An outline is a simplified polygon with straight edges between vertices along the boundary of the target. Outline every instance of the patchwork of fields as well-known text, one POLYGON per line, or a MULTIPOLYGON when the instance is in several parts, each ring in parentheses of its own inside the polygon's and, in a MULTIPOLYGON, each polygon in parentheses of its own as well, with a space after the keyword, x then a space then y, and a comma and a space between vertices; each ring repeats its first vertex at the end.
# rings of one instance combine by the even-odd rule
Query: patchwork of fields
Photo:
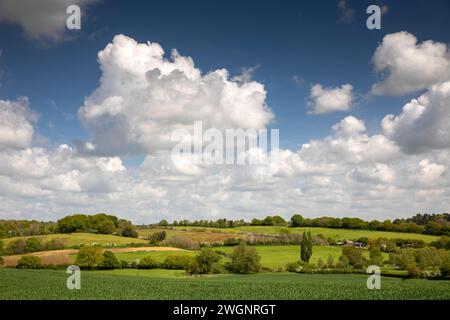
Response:
POLYGON ((226 300, 237 299, 255 300, 274 299, 290 300, 295 299, 396 299, 450 299, 450 281, 410 280, 404 280, 382 277, 382 290, 367 290, 366 285, 367 275, 329 275, 283 274, 229 275, 184 278, 179 271, 161 270, 130 270, 98 271, 83 271, 81 277, 82 290, 67 290, 66 285, 67 275, 64 271, 46 270, 30 270, 0 269, 0 299, 157 299, 161 300, 178 299, 222 299, 226 300))

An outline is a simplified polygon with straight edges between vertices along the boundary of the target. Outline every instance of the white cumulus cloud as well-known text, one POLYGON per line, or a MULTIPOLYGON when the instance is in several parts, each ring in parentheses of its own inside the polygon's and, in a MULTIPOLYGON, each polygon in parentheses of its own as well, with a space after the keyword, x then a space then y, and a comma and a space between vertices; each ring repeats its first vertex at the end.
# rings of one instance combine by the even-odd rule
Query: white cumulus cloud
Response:
POLYGON ((353 86, 349 84, 345 84, 340 87, 332 88, 326 88, 319 84, 316 84, 311 87, 310 94, 310 99, 309 103, 312 108, 311 113, 316 114, 323 114, 341 111, 349 111, 351 107, 354 100, 353 91, 353 86))
POLYGON ((422 90, 430 86, 450 79, 450 52, 446 44, 437 42, 430 40, 419 43, 415 36, 407 32, 400 32, 386 35, 374 54, 372 61, 376 72, 385 76, 383 80, 375 84, 372 88, 372 93, 376 95, 396 95, 398 96, 422 90))

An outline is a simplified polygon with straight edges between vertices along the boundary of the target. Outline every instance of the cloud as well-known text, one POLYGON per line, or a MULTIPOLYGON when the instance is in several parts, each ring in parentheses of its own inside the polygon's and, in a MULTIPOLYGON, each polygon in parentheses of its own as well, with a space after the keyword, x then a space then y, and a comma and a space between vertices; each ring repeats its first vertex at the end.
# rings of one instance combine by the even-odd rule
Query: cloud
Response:
POLYGON ((98 55, 98 59, 102 73, 100 85, 85 101, 78 113, 81 120, 92 134, 92 141, 78 144, 80 152, 105 155, 146 154, 171 149, 174 143, 171 139, 172 133, 178 129, 191 129, 195 121, 203 121, 204 130, 211 128, 221 129, 230 128, 265 128, 274 116, 266 103, 266 92, 263 85, 255 81, 250 81, 248 76, 230 80, 227 70, 221 69, 204 74, 194 66, 192 58, 183 56, 173 49, 170 59, 166 59, 162 47, 156 43, 138 43, 131 38, 119 34, 98 55))
POLYGON ((28 107, 28 99, 22 98, 17 101, 10 101, 0 100, 0 149, 8 148, 19 149, 25 148, 31 145, 34 131, 34 123, 37 117, 35 113, 31 112, 28 107))
POLYGON ((311 114, 323 114, 341 111, 349 111, 351 108, 354 99, 353 94, 353 86, 349 84, 345 84, 340 87, 332 88, 326 88, 319 84, 316 84, 311 87, 310 94, 310 99, 309 103, 312 108, 311 114))
MULTIPOLYGON (((66 10, 69 5, 76 5, 80 6, 82 10, 99 0, 42 0, 38 1, 20 0, 0 0, 0 22, 5 22, 19 25, 23 30, 27 37, 32 40, 43 40, 58 41, 62 39, 66 28, 66 20, 68 16, 66 10)), ((84 17, 82 15, 82 22, 84 17)))
POLYGON ((382 124, 383 131, 385 135, 394 141, 407 153, 422 153, 433 150, 444 149, 450 148, 450 81, 430 87, 428 91, 417 99, 414 99, 404 106, 402 112, 398 115, 388 115, 383 119, 382 124))
POLYGON ((348 5, 346 0, 340 0, 338 3, 338 9, 339 15, 338 22, 343 23, 350 23, 354 21, 355 19, 355 13, 354 9, 350 8, 348 5))
MULTIPOLYGON (((417 212, 438 212, 447 210, 450 205, 450 186, 449 105, 450 85, 446 82, 434 85, 425 93, 405 106, 400 114, 386 116, 376 133, 369 133, 364 121, 354 116, 346 116, 335 123, 326 137, 309 141, 296 149, 279 149, 279 162, 274 165, 260 149, 253 149, 239 156, 259 155, 255 165, 229 165, 199 164, 181 156, 172 158, 168 151, 171 146, 170 133, 176 128, 191 128, 194 120, 203 120, 206 126, 214 126, 220 129, 238 127, 265 127, 274 116, 266 104, 266 93, 263 84, 249 80, 234 81, 223 68, 204 74, 195 66, 192 59, 174 52, 167 59, 160 45, 153 43, 140 44, 130 38, 119 35, 98 54, 102 74, 98 88, 88 97, 79 111, 80 118, 92 134, 92 139, 78 143, 80 150, 67 144, 49 147, 36 146, 36 117, 26 98, 15 101, 0 100, 0 218, 35 218, 41 220, 55 219, 76 212, 106 212, 130 219, 137 223, 147 223, 167 219, 250 219, 256 216, 279 214, 286 217, 299 212, 307 216, 322 216, 326 212, 338 216, 356 216, 368 219, 379 219, 410 216, 417 212), (144 159, 139 165, 129 165, 120 157, 126 154, 137 154, 144 159)), ((347 92, 347 105, 351 107, 353 91, 350 85, 327 89, 317 84, 313 103, 319 102, 322 111, 337 101, 343 102, 338 93, 347 92)))
POLYGON ((382 81, 375 84, 372 88, 371 92, 376 95, 390 95, 399 96, 425 89, 434 84, 445 81, 450 80, 450 53, 446 44, 432 41, 431 40, 418 43, 417 38, 412 34, 405 32, 398 32, 400 33, 389 34, 385 36, 382 42, 378 47, 372 59, 376 73, 386 75, 382 81))

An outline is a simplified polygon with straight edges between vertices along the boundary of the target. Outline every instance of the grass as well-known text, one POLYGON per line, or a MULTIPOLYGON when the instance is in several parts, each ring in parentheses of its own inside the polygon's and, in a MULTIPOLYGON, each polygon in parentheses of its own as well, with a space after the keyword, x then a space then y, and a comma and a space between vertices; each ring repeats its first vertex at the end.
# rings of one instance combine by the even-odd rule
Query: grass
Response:
MULTIPOLYGON (((256 250, 261 255, 261 266, 273 268, 285 268, 287 263, 294 262, 299 260, 299 246, 255 246, 256 250)), ((342 253, 342 247, 320 246, 313 246, 313 253, 310 262, 315 263, 321 258, 326 263, 329 256, 333 257, 335 264, 338 260, 338 259, 342 253)), ((217 247, 214 249, 229 253, 233 252, 233 247, 217 247)), ((365 249, 364 256, 369 257, 369 251, 365 249)), ((388 254, 383 254, 384 258, 388 258, 388 254)))
MULTIPOLYGON (((143 239, 123 237, 114 235, 93 234, 89 233, 72 233, 70 234, 54 234, 37 236, 33 236, 44 242, 48 241, 55 238, 61 238, 65 239, 65 246, 70 247, 79 245, 84 244, 89 244, 112 245, 110 246, 119 245, 123 245, 133 243, 139 243, 145 244, 149 242, 143 239)), ((10 238, 3 239, 5 246, 9 243, 18 239, 27 239, 31 237, 14 237, 10 238)))
POLYGON ((382 277, 381 284, 381 290, 367 290, 366 285, 367 275, 328 275, 282 274, 231 275, 202 277, 185 277, 177 271, 155 270, 142 271, 130 270, 102 271, 84 271, 81 275, 81 290, 67 290, 66 285, 67 275, 64 271, 46 270, 19 270, 2 268, 0 272, 0 299, 157 299, 161 300, 182 299, 186 300, 195 299, 216 299, 231 300, 236 299, 255 300, 276 299, 280 300, 301 299, 450 299, 450 281, 410 280, 404 280, 382 277))
POLYGON ((258 234, 279 234, 282 229, 287 229, 292 233, 296 233, 301 234, 306 231, 311 231, 312 236, 321 234, 327 237, 333 238, 336 240, 355 240, 362 237, 366 237, 370 239, 379 238, 384 238, 393 239, 397 238, 404 239, 413 239, 422 240, 427 243, 437 240, 439 237, 435 236, 412 233, 391 232, 381 231, 360 230, 348 229, 318 228, 311 228, 307 227, 297 228, 290 228, 278 226, 240 226, 242 227, 230 228, 215 228, 193 227, 176 227, 177 229, 198 230, 206 230, 210 232, 237 234, 244 232, 250 232, 258 234))
POLYGON ((223 241, 229 238, 235 238, 238 236, 234 233, 220 232, 213 232, 213 230, 205 230, 201 229, 193 229, 193 231, 186 231, 178 229, 172 230, 174 229, 137 229, 139 236, 146 238, 150 235, 156 232, 165 230, 167 239, 176 236, 182 236, 188 238, 193 241, 200 242, 206 242, 223 241))

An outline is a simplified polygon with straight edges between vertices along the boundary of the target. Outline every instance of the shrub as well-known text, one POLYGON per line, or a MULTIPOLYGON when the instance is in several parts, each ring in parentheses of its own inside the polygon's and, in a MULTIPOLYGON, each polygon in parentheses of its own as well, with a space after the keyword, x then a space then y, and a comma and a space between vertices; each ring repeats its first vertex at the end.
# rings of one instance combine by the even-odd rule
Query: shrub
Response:
POLYGON ((29 255, 25 255, 20 258, 17 265, 17 268, 22 269, 40 269, 42 268, 42 264, 40 258, 35 256, 29 255))
POLYGON ((26 241, 23 239, 17 239, 17 240, 9 242, 7 246, 6 251, 9 254, 20 254, 25 253, 26 241))
POLYGON ((343 256, 345 256, 348 260, 348 264, 352 267, 356 269, 362 269, 366 267, 367 265, 367 260, 363 257, 362 253, 362 249, 357 248, 350 246, 345 246, 342 251, 343 256))
POLYGON ((27 253, 29 253, 41 251, 41 245, 40 241, 36 238, 35 237, 31 237, 26 240, 26 244, 24 250, 27 253))
POLYGON ((82 246, 79 250, 79 252, 76 259, 75 264, 76 265, 83 269, 93 269, 98 268, 101 263, 102 263, 103 257, 102 252, 102 248, 97 246, 82 246))
POLYGON ((383 259, 381 251, 378 247, 372 247, 370 250, 370 264, 373 265, 382 266, 383 264, 383 259))
POLYGON ((295 262, 289 263, 286 266, 286 270, 289 272, 301 273, 306 272, 310 272, 314 270, 315 266, 312 264, 300 260, 295 262))
POLYGON ((448 236, 442 236, 441 238, 435 241, 431 242, 431 246, 432 246, 438 249, 443 249, 450 250, 450 237, 448 236))
POLYGON ((441 275, 445 277, 450 277, 450 261, 448 261, 444 263, 440 268, 441 275))
POLYGON ((159 265, 158 264, 151 256, 146 256, 139 261, 138 268, 141 269, 151 269, 158 268, 159 265))
POLYGON ((58 250, 63 249, 65 248, 66 240, 63 238, 52 238, 52 239, 48 241, 45 245, 45 249, 48 250, 58 250))
POLYGON ((191 262, 192 258, 192 257, 185 255, 171 255, 167 257, 166 258, 163 263, 163 267, 166 269, 173 269, 182 270, 191 262))
POLYGON ((327 259, 327 267, 330 268, 334 268, 334 260, 333 256, 329 255, 327 259))
POLYGON ((261 265, 260 264, 260 257, 255 248, 253 247, 249 247, 246 245, 241 244, 235 248, 231 256, 231 262, 227 266, 228 270, 234 273, 257 273, 260 269, 261 265))
POLYGON ((235 246, 239 244, 239 239, 237 238, 228 238, 224 240, 223 243, 224 246, 235 246))
POLYGON ((129 264, 128 261, 124 260, 120 260, 120 268, 128 268, 129 264))
POLYGON ((193 250, 198 249, 199 245, 198 243, 193 241, 186 237, 182 236, 174 236, 164 241, 165 244, 168 245, 184 249, 193 250))
POLYGON ((121 219, 118 222, 117 234, 121 236, 128 237, 137 238, 138 236, 138 234, 131 222, 126 220, 121 219))
POLYGON ((4 261, 2 257, 0 255, 0 265, 1 267, 4 263, 4 261))
POLYGON ((206 274, 211 273, 213 270, 216 264, 220 261, 222 257, 212 249, 202 249, 200 253, 196 256, 196 259, 200 267, 201 271, 201 273, 206 274))
POLYGON ((0 238, 0 256, 4 254, 4 244, 2 240, 0 238))
POLYGON ((326 267, 326 265, 322 258, 319 258, 317 262, 317 267, 320 269, 322 269, 326 267))
POLYGON ((336 264, 336 268, 339 269, 348 269, 349 265, 349 261, 347 257, 345 255, 341 255, 339 258, 338 262, 336 264))
POLYGON ((156 244, 161 242, 165 240, 166 238, 166 231, 162 231, 160 232, 156 232, 151 234, 149 237, 150 244, 156 244))
POLYGON ((108 250, 106 250, 103 254, 103 258, 100 264, 99 263, 99 268, 104 269, 113 269, 118 268, 122 265, 120 263, 114 254, 114 253, 108 250))

